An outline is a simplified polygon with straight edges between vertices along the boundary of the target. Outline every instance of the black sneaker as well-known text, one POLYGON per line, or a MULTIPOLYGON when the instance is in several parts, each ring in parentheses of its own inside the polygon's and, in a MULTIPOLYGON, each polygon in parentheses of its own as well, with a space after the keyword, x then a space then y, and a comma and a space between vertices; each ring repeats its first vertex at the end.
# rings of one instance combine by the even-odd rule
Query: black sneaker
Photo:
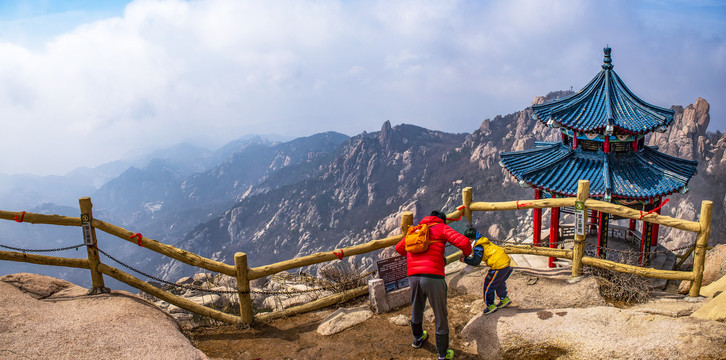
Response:
POLYGON ((412 347, 416 348, 420 348, 427 339, 428 337, 427 331, 424 330, 422 336, 418 339, 414 339, 413 344, 412 342, 412 347))

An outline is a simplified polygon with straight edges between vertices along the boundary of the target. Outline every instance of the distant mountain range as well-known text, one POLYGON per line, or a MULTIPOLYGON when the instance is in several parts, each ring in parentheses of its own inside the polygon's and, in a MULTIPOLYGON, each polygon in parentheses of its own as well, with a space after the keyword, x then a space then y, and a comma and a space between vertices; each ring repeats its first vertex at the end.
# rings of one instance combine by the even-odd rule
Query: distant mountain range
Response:
MULTIPOLYGON (((502 201, 532 198, 532 190, 520 187, 513 177, 498 165, 499 152, 531 148, 535 140, 558 140, 559 132, 531 119, 531 107, 515 113, 486 120, 471 134, 452 134, 405 124, 393 126, 387 120, 378 131, 349 137, 332 131, 283 142, 274 142, 252 136, 231 143, 215 151, 182 144, 137 159, 133 166, 120 161, 92 169, 79 169, 63 177, 0 176, 5 192, 0 192, 0 209, 12 211, 26 211, 78 216, 77 198, 91 195, 95 217, 143 235, 213 259, 232 264, 235 251, 247 252, 250 266, 257 266, 317 252, 337 249, 397 234, 402 211, 414 211, 416 222, 433 210, 453 211, 461 202, 462 187, 473 187, 474 201, 502 201)), ((705 132, 708 124, 708 103, 701 99, 688 107, 675 106, 676 120, 667 133, 654 135, 647 140, 669 154, 699 160, 699 173, 691 182, 689 195, 672 195, 671 216, 689 217, 689 209, 699 209, 701 199, 714 200, 712 244, 723 242, 726 229, 718 219, 725 214, 726 134, 705 132)), ((101 234, 98 246, 128 264, 160 277, 173 280, 199 271, 120 239, 101 234)), ((0 244, 33 248, 61 247, 81 243, 80 230, 6 222, 0 222, 0 244)), ((531 236, 531 211, 475 213, 475 224, 484 232, 502 239, 531 236)), ((0 274, 27 271, 63 277, 84 286, 91 285, 87 271, 52 269, 0 262, 0 274)), ((380 257, 389 257, 391 249, 347 260, 370 266, 380 257)), ((662 243, 675 245, 680 237, 665 230, 662 243)), ((562 97, 570 92, 554 92, 534 102, 562 97)), ((77 257, 85 257, 85 251, 77 251, 77 257)), ((101 259, 116 267, 108 258, 101 259)))

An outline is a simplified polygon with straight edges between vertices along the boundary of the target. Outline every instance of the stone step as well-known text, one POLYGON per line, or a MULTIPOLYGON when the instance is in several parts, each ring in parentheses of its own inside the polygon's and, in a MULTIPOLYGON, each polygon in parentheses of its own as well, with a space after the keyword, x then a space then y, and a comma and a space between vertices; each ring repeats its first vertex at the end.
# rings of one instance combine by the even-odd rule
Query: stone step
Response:
POLYGON ((532 267, 529 262, 525 257, 523 254, 509 254, 510 257, 516 265, 518 267, 532 267))

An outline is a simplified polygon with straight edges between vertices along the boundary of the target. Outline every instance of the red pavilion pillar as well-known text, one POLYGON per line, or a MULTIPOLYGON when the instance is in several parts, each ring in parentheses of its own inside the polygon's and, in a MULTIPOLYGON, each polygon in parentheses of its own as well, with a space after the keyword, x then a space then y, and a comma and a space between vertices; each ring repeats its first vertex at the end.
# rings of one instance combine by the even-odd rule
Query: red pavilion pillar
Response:
MULTIPOLYGON (((651 242, 651 247, 653 248, 657 247, 658 234, 659 230, 659 224, 655 223, 654 222, 653 226, 651 242)), ((655 211, 655 213, 660 215, 660 209, 659 209, 655 211)))
POLYGON ((630 219, 629 224, 629 231, 630 231, 627 236, 629 238, 633 236, 633 232, 635 229, 636 224, 636 220, 634 219, 630 219))
MULTIPOLYGON (((652 232, 653 232, 651 239, 651 247, 653 248, 657 247, 657 243, 659 227, 659 224, 653 224, 653 228, 652 232)), ((660 215, 661 211, 661 209, 662 199, 658 199, 655 204, 656 208, 656 209, 655 213, 660 215)))
POLYGON ((591 210, 590 218, 590 222, 593 226, 590 227, 590 233, 591 235, 595 235, 597 230, 598 220, 598 212, 593 210, 591 210))
POLYGON ((644 256, 644 254, 650 253, 651 237, 652 235, 653 223, 643 221, 643 230, 641 240, 639 260, 639 266, 647 266, 649 262, 648 256, 644 256))
MULTIPOLYGON (((554 206, 551 210, 550 233, 550 248, 556 248, 557 244, 559 241, 559 208, 554 206)), ((554 264, 555 258, 553 257, 549 257, 549 262, 548 264, 549 268, 555 268, 554 264)), ((556 198, 556 194, 552 193, 552 198, 556 198)))
POLYGON ((599 224, 598 228, 597 251, 597 256, 601 258, 606 258, 607 237, 609 222, 609 214, 607 213, 599 212, 598 216, 599 224))
MULTIPOLYGON (((541 241, 541 222, 542 208, 534 208, 533 211, 533 245, 538 246, 541 241)), ((536 200, 540 199, 540 190, 535 189, 534 199, 536 200)))

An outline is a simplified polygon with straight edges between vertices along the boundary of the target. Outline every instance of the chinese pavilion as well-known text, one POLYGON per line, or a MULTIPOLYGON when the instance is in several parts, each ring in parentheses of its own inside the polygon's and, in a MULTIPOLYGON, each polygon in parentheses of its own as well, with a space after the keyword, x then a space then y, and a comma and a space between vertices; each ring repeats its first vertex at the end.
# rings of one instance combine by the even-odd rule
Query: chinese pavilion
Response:
MULTIPOLYGON (((521 185, 535 188, 534 198, 576 197, 578 180, 583 179, 590 181, 590 198, 627 206, 642 212, 657 211, 669 200, 662 201, 664 197, 676 192, 686 193, 688 180, 696 173, 697 162, 673 157, 660 152, 654 147, 644 146, 644 136, 653 131, 664 132, 673 121, 674 112, 645 102, 632 93, 613 69, 610 47, 605 47, 603 68, 583 89, 568 97, 532 106, 534 119, 561 131, 561 142, 536 142, 534 148, 528 150, 500 153, 500 164, 519 180, 521 185)), ((610 214, 591 212, 590 217, 591 226, 597 229, 597 255, 604 258, 606 254, 610 214)), ((657 246, 658 224, 644 222, 640 242, 640 265, 647 264, 651 247, 657 246)), ((550 246, 554 248, 559 239, 559 208, 551 208, 550 246)), ((536 246, 541 240, 541 209, 534 209, 534 229, 533 242, 536 246)), ((635 230, 636 221, 630 219, 629 230, 635 230)), ((552 257, 549 266, 554 266, 552 257)))

